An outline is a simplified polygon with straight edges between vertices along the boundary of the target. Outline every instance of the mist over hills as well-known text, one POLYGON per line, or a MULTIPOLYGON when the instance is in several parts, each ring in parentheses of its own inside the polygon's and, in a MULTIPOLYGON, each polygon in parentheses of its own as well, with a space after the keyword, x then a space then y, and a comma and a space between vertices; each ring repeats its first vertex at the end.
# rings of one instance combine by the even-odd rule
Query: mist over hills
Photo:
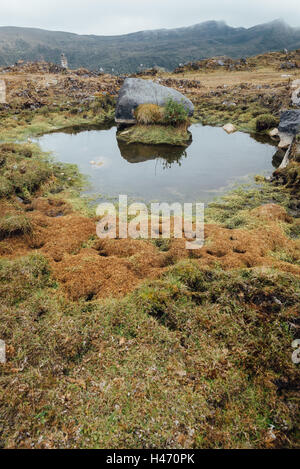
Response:
POLYGON ((235 58, 243 57, 286 48, 291 50, 300 48, 300 28, 294 28, 279 19, 271 22, 248 28, 241 27, 237 28, 228 26, 225 22, 209 21, 188 27, 143 31, 117 36, 78 35, 73 33, 50 31, 33 28, 7 27, 0 27, 0 66, 11 65, 19 60, 34 61, 43 59, 50 62, 60 63, 60 55, 63 51, 67 56, 70 69, 84 67, 89 69, 98 70, 102 67, 105 71, 111 72, 113 68, 116 73, 133 73, 142 65, 148 67, 158 66, 173 70, 178 64, 210 57, 225 55, 235 58))

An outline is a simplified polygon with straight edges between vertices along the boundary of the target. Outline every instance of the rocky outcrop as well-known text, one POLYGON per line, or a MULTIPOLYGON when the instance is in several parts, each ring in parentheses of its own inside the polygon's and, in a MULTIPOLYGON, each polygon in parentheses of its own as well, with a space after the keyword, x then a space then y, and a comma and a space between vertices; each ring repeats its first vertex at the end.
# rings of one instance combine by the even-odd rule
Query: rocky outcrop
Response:
POLYGON ((299 88, 297 88, 293 91, 292 96, 292 104, 295 106, 300 107, 300 85, 299 88))
POLYGON ((292 93, 291 101, 293 106, 300 107, 300 79, 297 79, 293 81, 291 85, 292 93))
POLYGON ((279 129, 279 133, 287 134, 295 136, 296 134, 300 132, 300 110, 288 110, 281 113, 280 120, 279 129))
POLYGON ((194 111, 194 107, 191 101, 182 94, 175 90, 155 83, 150 80, 146 80, 134 78, 127 78, 124 83, 120 91, 117 103, 115 119, 117 124, 132 124, 136 123, 134 112, 137 107, 142 104, 155 104, 163 107, 170 98, 175 101, 183 104, 189 115, 192 116, 194 111))

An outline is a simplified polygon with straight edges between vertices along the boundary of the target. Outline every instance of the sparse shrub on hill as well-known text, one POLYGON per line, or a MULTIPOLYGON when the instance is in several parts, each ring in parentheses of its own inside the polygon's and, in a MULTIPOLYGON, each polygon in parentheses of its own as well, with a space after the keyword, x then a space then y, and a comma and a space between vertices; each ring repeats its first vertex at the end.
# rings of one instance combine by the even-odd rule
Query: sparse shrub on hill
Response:
POLYGON ((259 116, 258 116, 256 120, 256 130, 259 131, 263 131, 277 127, 279 124, 279 123, 278 119, 270 114, 264 114, 259 116))

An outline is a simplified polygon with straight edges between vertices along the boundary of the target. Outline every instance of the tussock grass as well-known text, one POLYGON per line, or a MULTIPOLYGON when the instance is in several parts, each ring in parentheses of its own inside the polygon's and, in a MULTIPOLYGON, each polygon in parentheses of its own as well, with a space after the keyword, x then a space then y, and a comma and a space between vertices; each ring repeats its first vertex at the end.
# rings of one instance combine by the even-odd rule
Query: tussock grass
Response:
POLYGON ((29 219, 22 213, 18 214, 8 215, 0 218, 0 239, 14 235, 25 234, 31 233, 32 229, 32 225, 29 219))
POLYGON ((138 106, 135 112, 136 119, 138 124, 146 125, 155 124, 164 124, 164 109, 161 107, 157 105, 153 104, 143 104, 138 106))
POLYGON ((263 114, 259 116, 258 116, 256 120, 256 130, 259 131, 263 131, 271 129, 277 127, 279 124, 279 119, 270 114, 263 114))

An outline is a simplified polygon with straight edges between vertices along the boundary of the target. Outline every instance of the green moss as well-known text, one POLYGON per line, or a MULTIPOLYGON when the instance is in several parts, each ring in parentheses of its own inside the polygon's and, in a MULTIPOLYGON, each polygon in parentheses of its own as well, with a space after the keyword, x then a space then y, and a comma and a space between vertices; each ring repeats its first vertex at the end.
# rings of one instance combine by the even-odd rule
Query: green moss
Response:
POLYGON ((50 272, 47 260, 43 256, 36 254, 13 261, 10 261, 0 258, 0 297, 3 304, 13 305, 33 294, 37 289, 44 288, 49 284, 49 278, 50 272))
POLYGON ((0 119, 1 126, 0 137, 0 141, 13 142, 17 140, 22 141, 33 136, 39 136, 43 134, 74 126, 86 125, 88 123, 91 125, 100 125, 109 122, 114 122, 114 101, 103 104, 101 99, 95 101, 84 107, 84 104, 80 107, 73 106, 66 109, 61 110, 52 106, 52 108, 42 108, 36 111, 20 111, 18 114, 18 119, 16 122, 14 114, 5 113, 0 119))
POLYGON ((279 119, 270 114, 264 114, 257 117, 256 122, 256 130, 259 132, 271 129, 277 127, 279 124, 279 119))
POLYGON ((205 218, 206 222, 217 222, 229 228, 246 227, 253 225, 253 221, 249 215, 249 211, 264 204, 272 202, 281 205, 286 208, 288 208, 290 201, 290 193, 284 188, 261 181, 257 184, 252 186, 247 185, 240 187, 223 196, 216 201, 210 203, 205 212, 205 218))
POLYGON ((205 282, 205 278, 203 272, 199 268, 199 266, 196 261, 189 260, 185 260, 178 263, 173 267, 169 270, 167 276, 170 276, 176 279, 187 287, 193 291, 203 291, 205 282))
POLYGON ((14 235, 23 234, 29 234, 32 230, 32 226, 30 221, 25 215, 21 213, 21 214, 8 215, 0 218, 0 239, 14 235))
POLYGON ((2 144, 0 147, 0 157, 2 160, 0 167, 0 198, 5 198, 14 195, 21 196, 24 200, 28 200, 38 191, 45 194, 50 193, 58 193, 73 187, 78 189, 85 184, 85 179, 79 174, 77 166, 55 162, 49 155, 42 152, 37 145, 21 144, 2 144))
POLYGON ((154 144, 167 144, 177 146, 187 146, 191 139, 191 135, 184 126, 182 127, 178 127, 159 125, 153 125, 149 126, 141 125, 135 125, 124 131, 118 132, 117 136, 118 140, 129 144, 133 143, 154 144))

